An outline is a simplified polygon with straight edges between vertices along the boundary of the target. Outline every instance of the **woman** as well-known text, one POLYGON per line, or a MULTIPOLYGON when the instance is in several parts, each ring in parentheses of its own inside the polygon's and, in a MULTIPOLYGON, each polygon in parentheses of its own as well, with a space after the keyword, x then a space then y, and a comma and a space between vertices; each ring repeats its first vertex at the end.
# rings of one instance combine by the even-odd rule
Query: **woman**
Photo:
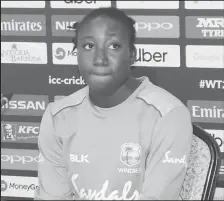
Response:
POLYGON ((131 74, 131 66, 135 60, 136 49, 134 45, 135 37, 134 21, 119 10, 114 8, 100 8, 89 13, 76 27, 75 47, 77 51, 78 66, 80 73, 84 78, 87 86, 71 95, 53 103, 49 104, 42 119, 39 136, 39 149, 44 158, 44 162, 39 163, 38 177, 39 181, 39 188, 36 192, 35 199, 74 200, 83 199, 108 200, 134 200, 141 199, 145 200, 156 199, 177 199, 186 173, 187 161, 191 146, 192 130, 190 114, 185 106, 175 97, 163 89, 152 84, 147 77, 134 78, 131 74))

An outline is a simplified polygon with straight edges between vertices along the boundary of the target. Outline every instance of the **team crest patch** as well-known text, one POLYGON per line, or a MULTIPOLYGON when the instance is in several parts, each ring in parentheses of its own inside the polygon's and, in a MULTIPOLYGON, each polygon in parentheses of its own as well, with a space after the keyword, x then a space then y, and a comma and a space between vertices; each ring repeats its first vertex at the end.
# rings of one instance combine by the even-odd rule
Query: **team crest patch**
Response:
POLYGON ((132 142, 130 143, 126 143, 121 146, 121 153, 120 158, 121 162, 130 167, 137 165, 140 161, 141 151, 141 147, 136 143, 132 143, 132 142))

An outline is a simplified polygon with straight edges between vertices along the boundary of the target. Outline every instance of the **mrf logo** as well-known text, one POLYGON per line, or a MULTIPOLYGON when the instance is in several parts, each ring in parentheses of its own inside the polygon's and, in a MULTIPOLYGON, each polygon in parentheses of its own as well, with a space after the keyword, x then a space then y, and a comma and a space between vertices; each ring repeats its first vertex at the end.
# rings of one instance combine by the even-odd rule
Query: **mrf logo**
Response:
POLYGON ((130 167, 137 165, 140 162, 141 148, 137 143, 132 143, 132 142, 130 143, 126 143, 121 146, 121 153, 120 158, 121 162, 130 167))

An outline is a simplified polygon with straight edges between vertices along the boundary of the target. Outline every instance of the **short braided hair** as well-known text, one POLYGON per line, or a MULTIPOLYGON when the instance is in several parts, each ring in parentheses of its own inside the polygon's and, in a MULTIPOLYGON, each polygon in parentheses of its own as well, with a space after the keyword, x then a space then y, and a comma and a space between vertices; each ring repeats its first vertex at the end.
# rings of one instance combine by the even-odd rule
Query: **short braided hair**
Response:
POLYGON ((77 48, 77 45, 78 41, 77 40, 78 32, 83 24, 88 21, 100 16, 105 16, 113 19, 118 20, 124 24, 128 30, 129 38, 129 43, 131 50, 135 49, 135 46, 134 46, 136 38, 136 31, 134 27, 135 23, 135 21, 131 18, 127 16, 124 12, 116 8, 112 7, 108 7, 106 8, 101 8, 95 9, 89 13, 83 18, 81 22, 77 22, 72 25, 74 26, 69 26, 69 28, 71 28, 75 30, 75 36, 72 40, 73 44, 74 44, 73 51, 77 48))

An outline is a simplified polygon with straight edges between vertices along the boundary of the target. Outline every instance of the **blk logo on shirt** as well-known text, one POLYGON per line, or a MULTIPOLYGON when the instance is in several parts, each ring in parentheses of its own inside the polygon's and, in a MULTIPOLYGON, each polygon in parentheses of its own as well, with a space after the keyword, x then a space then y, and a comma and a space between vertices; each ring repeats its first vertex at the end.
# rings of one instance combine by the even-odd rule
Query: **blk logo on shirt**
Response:
POLYGON ((90 163, 88 159, 88 155, 83 155, 85 154, 80 155, 74 154, 70 154, 70 160, 71 162, 80 163, 90 163))

